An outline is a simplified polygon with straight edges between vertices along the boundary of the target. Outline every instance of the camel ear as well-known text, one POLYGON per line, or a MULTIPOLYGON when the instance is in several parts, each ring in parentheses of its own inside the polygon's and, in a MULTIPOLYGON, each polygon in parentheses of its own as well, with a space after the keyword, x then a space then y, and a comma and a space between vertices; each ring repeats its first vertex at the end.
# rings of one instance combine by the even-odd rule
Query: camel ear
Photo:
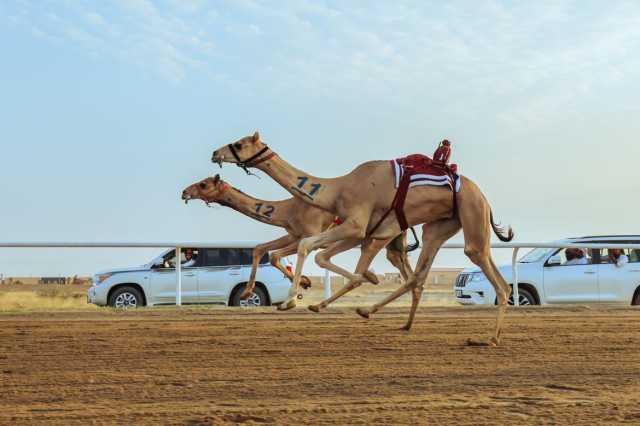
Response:
POLYGON ((257 142, 261 140, 260 135, 258 131, 256 131, 253 136, 253 142, 257 142))
POLYGON ((220 175, 218 174, 216 174, 213 179, 213 183, 216 184, 220 181, 220 175))

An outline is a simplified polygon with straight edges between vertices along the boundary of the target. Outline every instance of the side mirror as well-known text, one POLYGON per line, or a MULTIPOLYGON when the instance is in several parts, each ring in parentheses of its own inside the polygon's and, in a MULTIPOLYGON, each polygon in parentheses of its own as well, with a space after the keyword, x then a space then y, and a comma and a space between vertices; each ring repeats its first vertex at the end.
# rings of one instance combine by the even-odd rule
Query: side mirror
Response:
POLYGON ((562 264, 562 259, 560 255, 554 255, 547 261, 547 265, 550 266, 558 266, 562 264))

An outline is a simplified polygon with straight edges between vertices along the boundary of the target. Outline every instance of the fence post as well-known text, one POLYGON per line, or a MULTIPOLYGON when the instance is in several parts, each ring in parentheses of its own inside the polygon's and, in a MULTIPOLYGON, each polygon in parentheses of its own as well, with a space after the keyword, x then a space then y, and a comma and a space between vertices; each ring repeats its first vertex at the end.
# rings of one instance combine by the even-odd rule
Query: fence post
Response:
POLYGON ((324 296, 325 300, 330 298, 332 295, 331 282, 330 271, 326 269, 325 268, 324 283, 324 296))
POLYGON ((175 266, 177 276, 176 299, 176 305, 181 306, 182 279, 181 253, 181 248, 176 246, 176 268, 175 266))
POLYGON ((512 266, 513 288, 513 296, 514 306, 519 306, 519 293, 518 284, 519 280, 518 276, 518 272, 517 255, 519 250, 519 246, 513 249, 512 262, 512 266))

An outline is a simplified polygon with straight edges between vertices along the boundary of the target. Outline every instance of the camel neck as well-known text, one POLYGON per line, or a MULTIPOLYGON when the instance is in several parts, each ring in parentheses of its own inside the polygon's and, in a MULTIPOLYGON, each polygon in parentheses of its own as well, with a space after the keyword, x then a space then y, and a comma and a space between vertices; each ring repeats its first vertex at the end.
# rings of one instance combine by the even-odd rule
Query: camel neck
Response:
POLYGON ((294 196, 309 204, 329 212, 334 212, 335 198, 331 198, 327 190, 330 186, 334 190, 341 185, 341 179, 337 178, 329 179, 316 177, 299 169, 296 168, 282 159, 278 154, 255 167, 267 174, 282 186, 286 190, 294 196))
POLYGON ((261 222, 275 226, 285 227, 287 223, 287 218, 290 213, 287 208, 288 200, 278 201, 274 201, 264 200, 252 197, 235 188, 230 187, 225 193, 223 198, 216 201, 217 203, 231 208, 243 214, 261 222))

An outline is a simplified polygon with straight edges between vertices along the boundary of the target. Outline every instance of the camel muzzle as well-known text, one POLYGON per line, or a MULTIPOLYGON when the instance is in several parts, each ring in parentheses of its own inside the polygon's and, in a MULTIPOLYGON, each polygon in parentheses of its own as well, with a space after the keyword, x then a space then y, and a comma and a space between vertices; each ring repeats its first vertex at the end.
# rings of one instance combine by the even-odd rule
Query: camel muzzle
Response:
POLYGON ((219 157, 218 159, 218 152, 217 150, 213 152, 211 159, 212 163, 218 164, 222 169, 223 157, 219 157))

